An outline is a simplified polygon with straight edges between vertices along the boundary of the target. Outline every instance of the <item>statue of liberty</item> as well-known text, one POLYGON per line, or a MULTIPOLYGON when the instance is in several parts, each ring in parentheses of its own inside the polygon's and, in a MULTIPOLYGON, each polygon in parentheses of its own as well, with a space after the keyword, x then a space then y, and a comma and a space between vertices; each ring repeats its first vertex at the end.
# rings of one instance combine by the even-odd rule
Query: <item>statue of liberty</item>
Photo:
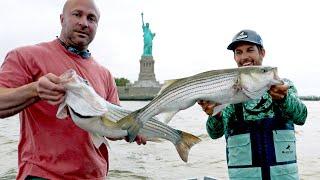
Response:
POLYGON ((141 13, 142 21, 142 25, 144 42, 143 55, 144 56, 152 56, 152 42, 155 35, 155 33, 152 33, 149 27, 149 23, 144 24, 143 15, 143 13, 141 13))

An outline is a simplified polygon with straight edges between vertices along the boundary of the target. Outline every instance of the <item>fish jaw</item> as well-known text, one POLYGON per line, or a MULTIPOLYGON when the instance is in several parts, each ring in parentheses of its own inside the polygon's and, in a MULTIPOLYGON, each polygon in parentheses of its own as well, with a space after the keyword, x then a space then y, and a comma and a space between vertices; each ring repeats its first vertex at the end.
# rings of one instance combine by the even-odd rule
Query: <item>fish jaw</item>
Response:
POLYGON ((127 130, 129 142, 133 142, 138 134, 140 130, 143 126, 142 122, 137 119, 137 113, 136 111, 126 116, 118 121, 117 123, 119 127, 121 127, 122 130, 127 130))

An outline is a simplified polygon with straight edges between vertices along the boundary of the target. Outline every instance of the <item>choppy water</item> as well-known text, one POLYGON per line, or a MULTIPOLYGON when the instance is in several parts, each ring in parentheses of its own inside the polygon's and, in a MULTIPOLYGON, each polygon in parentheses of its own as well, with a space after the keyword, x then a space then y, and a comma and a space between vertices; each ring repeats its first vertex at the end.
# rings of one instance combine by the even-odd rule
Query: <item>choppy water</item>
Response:
MULTIPOLYGON (((199 136, 203 140, 191 149, 188 163, 184 163, 179 157, 174 147, 170 142, 164 141, 156 143, 154 142, 149 142, 144 146, 137 146, 135 143, 129 144, 123 141, 110 142, 111 149, 110 152, 110 171, 107 179, 113 180, 126 179, 188 179, 197 178, 201 179, 205 176, 213 177, 219 179, 227 179, 227 172, 225 156, 225 142, 224 137, 217 140, 212 140, 207 134, 205 128, 206 116, 197 105, 180 112, 173 118, 169 125, 177 129, 183 130, 199 136)), ((301 179, 320 179, 320 120, 320 101, 313 101, 315 102, 305 101, 308 108, 308 118, 305 126, 296 126, 297 149, 299 169, 301 179)), ((19 137, 19 125, 18 116, 14 116, 6 119, 0 119, 0 179, 14 179, 17 172, 17 145, 19 137)), ((129 109, 134 110, 146 104, 148 102, 134 101, 123 101, 122 105, 129 109)))

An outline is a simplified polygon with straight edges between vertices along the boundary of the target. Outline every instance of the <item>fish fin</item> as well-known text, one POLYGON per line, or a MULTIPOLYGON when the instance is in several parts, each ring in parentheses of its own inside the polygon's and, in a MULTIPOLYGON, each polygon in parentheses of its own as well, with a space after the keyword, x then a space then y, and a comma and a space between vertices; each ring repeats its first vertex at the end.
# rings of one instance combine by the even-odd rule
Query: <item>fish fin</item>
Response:
POLYGON ((180 111, 172 111, 168 112, 162 113, 163 117, 163 121, 166 125, 167 124, 172 120, 173 116, 179 112, 180 111))
POLYGON ((67 104, 65 100, 59 105, 56 115, 56 117, 60 120, 61 120, 67 117, 68 115, 67 104))
POLYGON ((98 148, 102 145, 100 144, 105 144, 110 150, 111 148, 106 138, 97 134, 89 133, 90 137, 91 137, 92 141, 96 148, 98 148))
POLYGON ((104 143, 105 140, 104 137, 97 135, 99 134, 89 133, 90 137, 91 137, 92 141, 96 148, 99 148, 100 147, 102 143, 104 143))
POLYGON ((157 95, 160 95, 165 89, 178 80, 179 79, 174 79, 170 80, 165 80, 165 81, 157 95))
POLYGON ((115 122, 111 120, 106 116, 102 116, 101 119, 104 125, 111 128, 117 128, 118 126, 119 125, 115 122))
POLYGON ((103 137, 104 141, 103 143, 110 149, 111 149, 111 147, 109 143, 108 142, 106 137, 103 137))
POLYGON ((213 116, 214 116, 220 112, 226 107, 230 104, 222 104, 220 105, 219 105, 215 107, 214 108, 212 115, 213 116))
POLYGON ((283 84, 287 85, 287 82, 286 82, 282 80, 272 79, 270 84, 273 85, 285 85, 283 84))
POLYGON ((200 138, 189 133, 188 133, 181 131, 180 137, 181 137, 180 141, 178 141, 175 145, 177 151, 181 159, 185 162, 189 161, 188 160, 188 155, 190 150, 192 146, 200 142, 201 140, 200 138))
POLYGON ((137 110, 124 117, 117 122, 118 126, 123 130, 127 130, 129 141, 129 142, 133 142, 138 134, 140 129, 143 125, 142 122, 137 119, 137 116, 139 112, 139 110, 137 110))

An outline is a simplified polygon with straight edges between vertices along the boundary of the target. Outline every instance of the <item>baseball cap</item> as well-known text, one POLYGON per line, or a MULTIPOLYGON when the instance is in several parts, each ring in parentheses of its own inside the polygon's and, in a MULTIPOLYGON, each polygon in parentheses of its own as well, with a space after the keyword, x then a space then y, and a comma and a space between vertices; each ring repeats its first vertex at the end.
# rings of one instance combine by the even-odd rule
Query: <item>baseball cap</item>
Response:
POLYGON ((259 34, 252 30, 242 30, 233 37, 232 41, 227 48, 229 50, 234 50, 235 46, 238 42, 248 42, 253 43, 257 45, 259 45, 263 47, 263 42, 259 34))

